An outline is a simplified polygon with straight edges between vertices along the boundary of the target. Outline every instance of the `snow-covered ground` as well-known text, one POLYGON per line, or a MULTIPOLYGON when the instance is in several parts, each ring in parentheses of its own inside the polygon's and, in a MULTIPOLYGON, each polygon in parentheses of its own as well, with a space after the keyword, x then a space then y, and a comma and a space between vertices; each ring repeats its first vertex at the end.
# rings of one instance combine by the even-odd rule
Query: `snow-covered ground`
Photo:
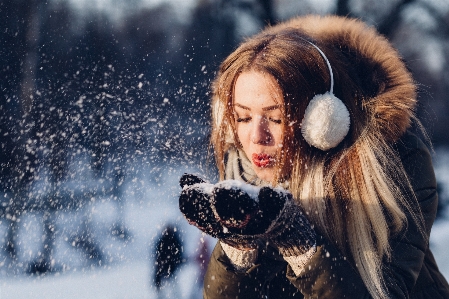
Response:
MULTIPOLYGON (((6 259, 0 255, 0 299, 31 299, 78 298, 113 299, 180 298, 197 299, 201 298, 200 285, 200 273, 198 265, 194 260, 202 242, 207 242, 208 248, 212 249, 216 241, 200 234, 198 230, 188 225, 177 208, 177 198, 180 191, 178 180, 182 172, 199 172, 193 167, 176 167, 151 175, 131 177, 124 182, 122 197, 125 201, 120 204, 106 195, 97 197, 80 209, 58 213, 56 220, 54 266, 57 272, 41 276, 30 276, 19 270, 38 256, 41 244, 41 213, 29 213, 22 217, 19 227, 19 255, 15 265, 8 265, 6 259), (174 224, 178 229, 183 239, 185 256, 187 260, 175 278, 164 290, 163 296, 158 297, 151 276, 154 270, 154 245, 166 224, 174 224), (91 265, 80 250, 71 245, 70 237, 77 234, 81 230, 87 230, 98 245, 103 256, 100 265, 91 265), (120 239, 110 231, 117 219, 121 219, 130 233, 129 237, 120 239)), ((441 271, 449 280, 449 261, 447 249, 449 245, 449 209, 445 209, 445 214, 434 225, 431 236, 431 246, 441 271)), ((435 165, 437 175, 445 185, 449 187, 449 155, 441 156, 435 165)), ((84 173, 79 173, 81 185, 89 183, 99 184, 83 169, 84 173)), ((0 234, 6 235, 7 223, 3 221, 0 226, 0 234)))
MULTIPOLYGON (((131 261, 114 266, 105 268, 99 268, 80 273, 75 273, 46 276, 42 278, 36 278, 23 276, 1 280, 1 299, 16 299, 29 298, 50 299, 61 298, 70 299, 74 298, 117 299, 142 299, 157 298, 156 291, 149 282, 150 272, 150 264, 144 260, 139 261, 131 261)), ((193 265, 188 265, 182 269, 176 279, 177 284, 173 283, 169 286, 175 290, 170 290, 173 295, 176 291, 179 294, 175 296, 165 295, 169 298, 178 299, 184 298, 195 299, 201 299, 201 293, 199 287, 196 282, 197 271, 193 265)))
MULTIPOLYGON (((206 242, 210 252, 216 241, 208 236, 204 236, 196 229, 187 224, 177 206, 177 200, 181 189, 178 181, 183 172, 199 172, 193 167, 178 167, 155 170, 141 165, 135 176, 126 179, 121 189, 122 202, 113 199, 113 194, 96 195, 79 208, 66 211, 61 211, 54 215, 56 232, 54 236, 56 240, 52 263, 57 272, 39 276, 25 274, 26 267, 37 258, 42 250, 42 213, 36 212, 27 213, 20 218, 17 240, 18 252, 17 261, 11 262, 0 252, 0 299, 45 298, 157 298, 156 290, 152 283, 152 277, 154 269, 154 246, 165 226, 169 224, 176 226, 182 239, 186 261, 170 286, 164 288, 162 293, 175 290, 179 286, 179 294, 165 294, 171 298, 200 298, 200 270, 195 258, 198 253, 201 243, 206 242), (100 264, 90 262, 85 253, 74 245, 74 237, 84 235, 92 239, 102 256, 100 264), (110 231, 120 220, 124 223, 129 235, 122 239, 110 231)), ((107 184, 101 180, 95 181, 90 169, 82 168, 72 170, 74 180, 68 184, 80 186, 86 190, 93 186, 101 186, 108 190, 107 184)), ((4 243, 9 223, 4 219, 0 224, 0 236, 4 243)), ((41 171, 42 180, 36 184, 36 188, 45 189, 45 170, 41 171)), ((44 198, 46 191, 34 193, 44 198)), ((76 165, 84 165, 77 160, 76 165)))

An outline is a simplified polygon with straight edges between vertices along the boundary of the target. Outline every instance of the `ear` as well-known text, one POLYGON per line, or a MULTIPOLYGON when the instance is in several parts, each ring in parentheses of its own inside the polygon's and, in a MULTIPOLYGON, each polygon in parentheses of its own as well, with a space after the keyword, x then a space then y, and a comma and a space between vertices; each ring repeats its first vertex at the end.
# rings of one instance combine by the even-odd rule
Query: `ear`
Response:
POLYGON ((310 102, 305 111, 301 126, 301 131, 304 138, 310 145, 322 150, 326 151, 337 146, 345 137, 349 131, 350 123, 350 117, 348 109, 341 100, 331 93, 327 92, 328 93, 316 95, 310 102))

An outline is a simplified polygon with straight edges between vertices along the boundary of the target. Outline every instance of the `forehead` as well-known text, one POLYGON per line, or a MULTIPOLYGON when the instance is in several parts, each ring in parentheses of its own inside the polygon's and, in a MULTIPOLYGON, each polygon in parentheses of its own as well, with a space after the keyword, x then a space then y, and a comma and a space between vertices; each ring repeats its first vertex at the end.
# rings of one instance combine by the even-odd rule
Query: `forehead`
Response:
POLYGON ((264 107, 274 105, 283 105, 283 95, 278 83, 272 75, 258 71, 249 71, 245 72, 242 72, 238 77, 235 83, 233 95, 234 102, 249 107, 264 107))

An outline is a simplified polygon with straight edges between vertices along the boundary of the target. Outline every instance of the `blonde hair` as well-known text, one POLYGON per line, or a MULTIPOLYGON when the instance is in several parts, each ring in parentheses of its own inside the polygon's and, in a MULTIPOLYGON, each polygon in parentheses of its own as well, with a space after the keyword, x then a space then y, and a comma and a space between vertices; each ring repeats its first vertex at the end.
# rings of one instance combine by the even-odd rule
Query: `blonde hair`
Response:
POLYGON ((392 145, 405 131, 415 117, 414 108, 416 100, 415 87, 410 75, 397 54, 383 38, 360 22, 335 17, 324 21, 335 26, 348 27, 363 32, 355 40, 373 39, 382 45, 389 56, 381 61, 365 61, 362 70, 355 64, 346 39, 337 40, 345 44, 332 43, 332 37, 324 42, 315 40, 298 28, 294 22, 270 28, 242 43, 222 64, 213 86, 212 118, 213 122, 211 141, 221 179, 225 173, 224 157, 229 145, 240 147, 236 136, 232 105, 234 84, 239 74, 251 70, 265 72, 275 77, 284 96, 284 122, 285 126, 284 147, 278 173, 288 172, 286 176, 279 175, 271 184, 276 185, 279 179, 289 180, 290 190, 300 205, 304 207, 317 230, 328 238, 357 268, 370 294, 375 298, 389 298, 383 275, 382 261, 391 257, 390 237, 397 233, 407 225, 406 212, 410 214, 424 235, 422 215, 413 211, 413 207, 417 201, 398 154, 392 145), (337 147, 326 152, 313 148, 306 143, 300 132, 300 123, 308 103, 315 94, 328 91, 330 78, 328 68, 320 54, 308 41, 312 41, 325 53, 334 70, 335 86, 334 93, 346 104, 351 116, 351 127, 347 137, 337 147), (364 71, 375 73, 369 82, 359 76, 364 71), (394 122, 386 129, 389 113, 394 122), (378 67, 388 63, 387 71, 378 67))

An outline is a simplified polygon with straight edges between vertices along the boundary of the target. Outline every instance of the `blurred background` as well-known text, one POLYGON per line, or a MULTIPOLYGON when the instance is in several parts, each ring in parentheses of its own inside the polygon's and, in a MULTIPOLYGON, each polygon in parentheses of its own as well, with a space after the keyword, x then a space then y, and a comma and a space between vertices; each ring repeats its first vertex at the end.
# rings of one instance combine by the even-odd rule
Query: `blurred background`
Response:
POLYGON ((209 122, 209 85, 220 63, 244 38, 257 32, 266 25, 304 14, 335 14, 359 18, 375 27, 392 42, 402 55, 419 86, 419 116, 427 129, 434 146, 433 153, 440 193, 440 207, 430 242, 443 273, 449 279, 449 259, 445 250, 449 245, 449 145, 449 2, 445 0, 2 0, 0 7, 0 298, 201 298, 202 274, 215 240, 203 236, 187 224, 178 211, 177 198, 180 191, 178 180, 182 172, 196 172, 214 181, 216 174, 208 148, 209 122))

